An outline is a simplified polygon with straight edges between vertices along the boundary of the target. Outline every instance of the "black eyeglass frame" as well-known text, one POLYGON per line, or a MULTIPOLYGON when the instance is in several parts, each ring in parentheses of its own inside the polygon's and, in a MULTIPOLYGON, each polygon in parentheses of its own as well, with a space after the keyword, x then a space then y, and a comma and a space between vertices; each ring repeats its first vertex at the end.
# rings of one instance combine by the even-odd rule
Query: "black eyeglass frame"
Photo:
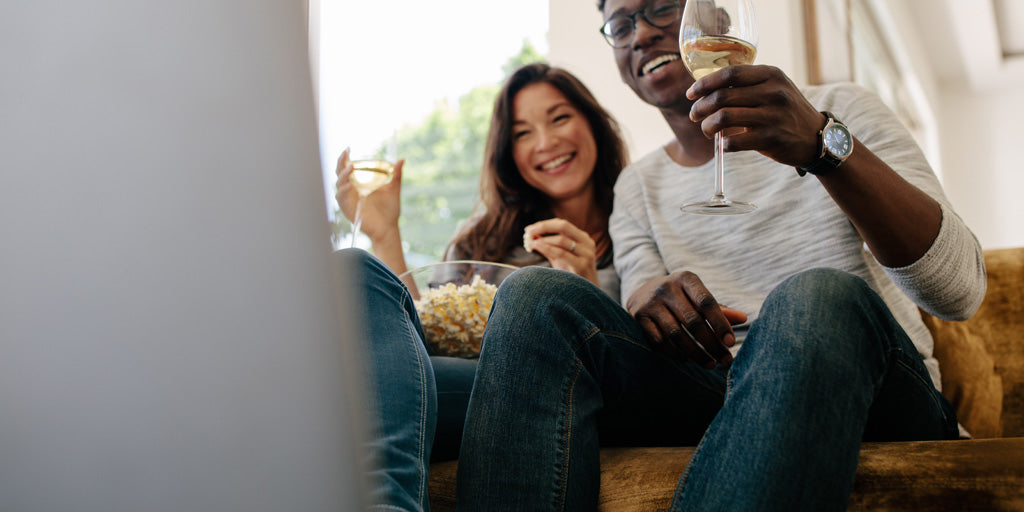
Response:
POLYGON ((682 4, 678 1, 670 3, 676 8, 676 14, 673 20, 660 25, 651 21, 647 14, 647 10, 653 6, 653 2, 649 2, 639 9, 627 15, 614 16, 603 24, 599 29, 602 35, 608 44, 614 48, 625 48, 629 46, 635 34, 637 21, 637 16, 641 16, 646 23, 653 27, 661 29, 666 28, 679 21, 682 15, 682 4), (620 45, 616 45, 613 40, 613 36, 610 32, 610 24, 621 18, 628 18, 631 22, 631 30, 629 40, 620 45))

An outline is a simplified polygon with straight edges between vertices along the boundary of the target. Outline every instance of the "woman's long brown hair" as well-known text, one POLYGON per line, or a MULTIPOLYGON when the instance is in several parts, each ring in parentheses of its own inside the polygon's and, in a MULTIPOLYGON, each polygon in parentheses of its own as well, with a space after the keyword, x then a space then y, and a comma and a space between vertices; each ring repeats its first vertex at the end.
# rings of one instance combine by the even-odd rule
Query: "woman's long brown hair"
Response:
POLYGON ((548 197, 524 181, 514 161, 512 133, 514 118, 514 97, 526 86, 538 83, 548 83, 560 91, 585 117, 594 136, 598 153, 592 178, 595 186, 595 199, 607 230, 607 220, 612 210, 614 184, 621 170, 629 162, 626 147, 620 135, 618 124, 600 105, 589 90, 574 76, 565 70, 542 63, 532 63, 521 67, 511 75, 499 93, 495 102, 487 140, 479 190, 480 200, 473 215, 452 241, 446 254, 455 258, 501 262, 521 243, 525 226, 553 216, 548 197))

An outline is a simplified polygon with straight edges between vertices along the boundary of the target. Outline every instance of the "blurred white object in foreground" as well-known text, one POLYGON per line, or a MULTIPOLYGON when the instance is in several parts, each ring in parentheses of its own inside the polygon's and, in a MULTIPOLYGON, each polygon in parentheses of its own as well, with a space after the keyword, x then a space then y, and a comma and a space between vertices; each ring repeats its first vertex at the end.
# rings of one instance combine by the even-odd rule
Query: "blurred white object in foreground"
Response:
POLYGON ((358 442, 363 419, 354 402, 360 392, 358 342, 345 337, 353 328, 333 270, 306 45, 305 13, 301 3, 270 0, 79 1, 15 0, 0 4, 0 213, 0 504, 5 511, 349 511, 364 507, 358 442))

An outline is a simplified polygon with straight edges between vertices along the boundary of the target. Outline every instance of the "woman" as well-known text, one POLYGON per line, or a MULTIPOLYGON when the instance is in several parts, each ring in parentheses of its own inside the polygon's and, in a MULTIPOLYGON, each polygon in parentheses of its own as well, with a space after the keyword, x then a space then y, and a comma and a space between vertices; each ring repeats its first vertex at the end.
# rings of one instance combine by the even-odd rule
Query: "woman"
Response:
MULTIPOLYGON (((521 67, 507 81, 496 98, 488 137, 477 211, 449 244, 445 259, 470 259, 510 263, 519 266, 541 264, 572 272, 594 283, 618 301, 619 283, 611 264, 612 254, 607 225, 612 205, 612 187, 628 158, 616 123, 581 82, 568 72, 539 62, 521 67)), ((368 310, 367 335, 373 365, 378 431, 370 446, 377 458, 373 485, 374 503, 414 510, 428 510, 426 486, 429 461, 457 458, 466 408, 476 369, 476 360, 427 356, 422 331, 409 293, 395 275, 406 271, 398 224, 403 161, 397 163, 394 181, 365 198, 362 231, 369 237, 378 260, 357 249, 338 252, 347 264, 361 269, 368 310)), ((352 219, 358 196, 348 180, 352 171, 347 150, 339 157, 337 198, 345 216, 352 219)))

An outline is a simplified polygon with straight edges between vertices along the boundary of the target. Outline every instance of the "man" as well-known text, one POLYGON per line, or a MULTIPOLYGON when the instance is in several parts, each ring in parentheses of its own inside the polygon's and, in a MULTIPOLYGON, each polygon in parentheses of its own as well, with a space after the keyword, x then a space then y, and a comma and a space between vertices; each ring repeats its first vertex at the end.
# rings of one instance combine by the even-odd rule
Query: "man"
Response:
POLYGON ((459 468, 459 507, 469 510, 594 510, 599 486, 598 450, 602 444, 700 443, 678 485, 671 510, 842 510, 847 506, 862 440, 954 439, 958 434, 955 413, 939 391, 938 366, 931 354, 932 341, 917 312, 918 306, 942 318, 965 319, 974 313, 985 293, 985 274, 980 244, 953 210, 919 149, 897 119, 870 93, 849 84, 799 90, 780 70, 767 66, 733 66, 694 82, 679 59, 678 31, 681 6, 668 0, 605 0, 599 4, 621 77, 642 100, 660 109, 675 138, 625 169, 619 179, 610 228, 626 311, 586 283, 554 270, 523 269, 505 280, 495 300, 508 306, 490 318, 468 415, 459 468), (707 217, 680 212, 679 206, 706 197, 713 174, 713 134, 724 129, 731 195, 759 204, 751 215, 707 217), (825 132, 852 133, 848 148, 824 146, 825 132))

